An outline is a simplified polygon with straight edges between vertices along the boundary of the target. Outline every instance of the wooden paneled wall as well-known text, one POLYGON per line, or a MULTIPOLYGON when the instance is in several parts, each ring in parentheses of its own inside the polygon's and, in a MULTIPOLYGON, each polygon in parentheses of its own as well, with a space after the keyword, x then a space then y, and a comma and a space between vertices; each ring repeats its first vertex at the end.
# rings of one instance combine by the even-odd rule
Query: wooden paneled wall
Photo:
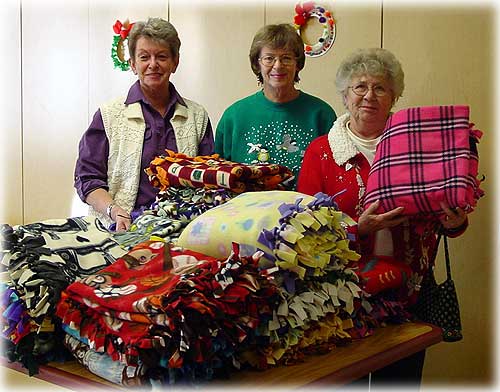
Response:
POLYGON ((1 41, 5 54, 2 58, 2 72, 0 72, 1 84, 6 92, 0 96, 0 104, 3 121, 0 129, 0 221, 16 224, 23 222, 22 151, 21 88, 21 17, 19 1, 8 0, 1 5, 0 12, 0 23, 4 28, 3 33, 6 38, 1 41))
MULTIPOLYGON (((78 142, 99 105, 110 98, 125 94, 135 78, 131 73, 113 69, 110 54, 113 34, 112 27, 116 19, 134 21, 153 16, 168 18, 178 29, 182 41, 180 65, 172 80, 183 95, 204 105, 208 109, 214 129, 225 108, 234 101, 256 91, 258 87, 248 61, 248 52, 254 33, 265 23, 292 22, 295 1, 257 0, 250 2, 187 0, 151 0, 138 2, 134 0, 74 0, 69 2, 22 0, 6 0, 1 7, 0 20, 9 40, 4 40, 2 105, 4 118, 0 140, 2 163, 0 174, 0 221, 16 224, 83 214, 85 210, 73 191, 73 174, 78 142)), ((329 0, 320 2, 332 10, 337 23, 337 37, 333 48, 324 56, 306 60, 299 87, 330 102, 339 115, 345 111, 334 87, 335 72, 341 60, 354 49, 361 47, 384 47, 393 51, 402 62, 406 76, 406 91, 395 109, 409 106, 443 104, 467 104, 471 106, 471 118, 484 133, 480 146, 480 171, 486 175, 485 189, 487 193, 470 219, 470 228, 460 239, 451 241, 454 277, 460 296, 465 337, 464 342, 438 345, 428 351, 424 375, 424 386, 440 383, 460 385, 488 385, 494 377, 493 343, 493 253, 495 182, 494 159, 494 54, 496 9, 492 2, 469 6, 444 3, 440 6, 401 4, 393 0, 358 2, 329 0)))

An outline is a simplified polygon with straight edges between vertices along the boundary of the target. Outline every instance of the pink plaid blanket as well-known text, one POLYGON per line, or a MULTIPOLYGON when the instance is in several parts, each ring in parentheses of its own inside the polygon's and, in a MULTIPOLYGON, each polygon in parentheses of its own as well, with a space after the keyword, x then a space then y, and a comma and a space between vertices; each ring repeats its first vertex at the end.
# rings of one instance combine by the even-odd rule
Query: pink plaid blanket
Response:
POLYGON ((381 203, 379 213, 401 206, 405 206, 404 215, 438 215, 442 213, 440 202, 445 201, 452 207, 460 207, 470 213, 483 193, 479 186, 480 182, 477 178, 478 172, 478 159, 477 144, 483 132, 473 128, 474 124, 469 122, 469 107, 461 105, 415 107, 399 111, 390 117, 378 146, 368 179, 364 202, 365 207, 379 199, 381 203))

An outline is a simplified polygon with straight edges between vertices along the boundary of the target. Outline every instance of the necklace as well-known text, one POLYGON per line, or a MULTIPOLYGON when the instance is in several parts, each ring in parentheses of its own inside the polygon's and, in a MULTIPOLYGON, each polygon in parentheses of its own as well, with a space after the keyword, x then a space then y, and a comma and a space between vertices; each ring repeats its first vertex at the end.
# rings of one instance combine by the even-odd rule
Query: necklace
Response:
POLYGON ((358 187, 358 200, 357 204, 355 208, 357 215, 359 216, 363 213, 364 209, 362 205, 362 201, 365 194, 366 188, 365 184, 362 178, 360 173, 359 166, 356 162, 354 166, 356 173, 356 179, 358 187))
MULTIPOLYGON (((362 200, 365 194, 366 188, 366 186, 362 178, 360 171, 359 165, 356 161, 353 166, 355 170, 356 174, 356 180, 358 187, 358 201, 355 208, 356 214, 359 216, 363 213, 364 209, 362 205, 362 200)), ((351 128, 350 125, 351 124, 350 120, 348 120, 345 125, 348 131, 354 133, 351 128)), ((358 149, 359 151, 359 146, 356 146, 358 149)), ((349 163, 346 166, 347 169, 347 166, 349 163)))

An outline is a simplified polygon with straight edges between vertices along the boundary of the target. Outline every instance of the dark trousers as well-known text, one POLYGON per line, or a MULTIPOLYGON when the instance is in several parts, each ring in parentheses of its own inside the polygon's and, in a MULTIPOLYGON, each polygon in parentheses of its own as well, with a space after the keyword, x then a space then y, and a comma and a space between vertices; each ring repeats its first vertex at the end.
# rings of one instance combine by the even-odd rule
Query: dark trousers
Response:
POLYGON ((370 389, 375 390, 399 389, 404 388, 405 391, 418 391, 420 387, 425 355, 425 350, 421 351, 395 362, 385 367, 375 371, 370 374, 340 388, 340 390, 351 390, 362 391, 370 389))

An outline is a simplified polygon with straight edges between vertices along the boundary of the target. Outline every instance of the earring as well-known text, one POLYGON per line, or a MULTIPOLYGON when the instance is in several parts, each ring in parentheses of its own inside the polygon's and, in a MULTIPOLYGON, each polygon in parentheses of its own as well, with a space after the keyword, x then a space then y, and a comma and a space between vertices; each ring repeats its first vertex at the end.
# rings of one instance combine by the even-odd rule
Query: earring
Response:
POLYGON ((262 84, 262 77, 260 73, 258 76, 257 74, 257 83, 258 87, 262 86, 263 82, 262 84))

